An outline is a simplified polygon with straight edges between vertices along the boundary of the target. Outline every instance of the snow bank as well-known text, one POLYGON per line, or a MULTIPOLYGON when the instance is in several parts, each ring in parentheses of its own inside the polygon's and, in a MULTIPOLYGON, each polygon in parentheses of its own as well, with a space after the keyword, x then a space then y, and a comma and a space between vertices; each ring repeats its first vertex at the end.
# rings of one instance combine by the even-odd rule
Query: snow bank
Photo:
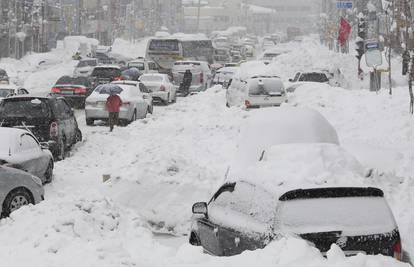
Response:
POLYGON ((112 50, 113 53, 121 55, 127 58, 130 58, 145 57, 146 50, 147 46, 148 38, 145 38, 134 43, 128 41, 123 39, 118 38, 113 41, 112 50))

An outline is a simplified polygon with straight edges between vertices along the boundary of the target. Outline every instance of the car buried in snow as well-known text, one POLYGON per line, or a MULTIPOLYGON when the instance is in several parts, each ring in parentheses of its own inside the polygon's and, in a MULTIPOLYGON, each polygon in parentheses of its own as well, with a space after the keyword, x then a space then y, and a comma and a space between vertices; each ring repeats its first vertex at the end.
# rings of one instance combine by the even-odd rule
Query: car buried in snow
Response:
POLYGON ((267 244, 284 236, 295 236, 306 240, 320 250, 324 256, 333 244, 337 244, 344 252, 346 256, 352 256, 359 253, 376 255, 377 254, 394 257, 398 260, 402 260, 401 240, 397 224, 381 190, 376 188, 348 187, 338 187, 299 189, 288 191, 282 195, 275 201, 274 195, 262 187, 245 181, 224 184, 213 196, 208 203, 202 202, 195 203, 192 208, 194 219, 189 241, 193 245, 202 246, 205 252, 218 256, 230 256, 242 253, 243 251, 264 248, 267 244))
POLYGON ((50 151, 47 143, 40 143, 35 136, 28 131, 20 129, 1 127, 0 130, 0 154, 0 165, 4 165, 22 170, 30 173, 40 178, 43 184, 52 182, 54 163, 53 157, 50 151))
POLYGON ((328 84, 332 86, 341 86, 344 79, 343 75, 339 69, 336 69, 332 71, 323 69, 319 70, 309 71, 297 72, 294 78, 290 79, 286 86, 286 92, 293 92, 299 87, 305 84, 310 84, 321 83, 328 84))
POLYGON ((43 200, 44 200, 44 191, 41 179, 27 172, 18 169, 12 168, 5 166, 0 166, 0 181, 1 185, 0 192, 0 204, 1 218, 9 216, 12 212, 26 205, 33 204, 37 204, 43 200))
POLYGON ((150 74, 143 74, 140 78, 140 82, 144 84, 151 92, 152 98, 155 102, 159 102, 167 105, 176 101, 176 87, 172 83, 168 75, 159 73, 152 73, 154 74, 148 73, 150 74))

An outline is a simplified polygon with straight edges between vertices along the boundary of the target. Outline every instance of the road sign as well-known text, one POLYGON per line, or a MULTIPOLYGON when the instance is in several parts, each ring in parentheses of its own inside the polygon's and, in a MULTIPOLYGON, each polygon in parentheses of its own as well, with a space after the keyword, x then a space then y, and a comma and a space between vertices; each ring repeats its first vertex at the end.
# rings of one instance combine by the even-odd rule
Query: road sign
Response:
POLYGON ((368 42, 368 40, 365 44, 365 46, 366 50, 377 49, 381 48, 380 47, 378 42, 376 41, 372 41, 368 42))
POLYGON ((382 53, 380 50, 380 45, 378 41, 376 40, 368 40, 370 41, 366 41, 365 46, 366 51, 365 54, 365 58, 367 66, 371 67, 376 68, 381 65, 382 65, 382 53))
POLYGON ((352 9, 353 7, 353 2, 349 1, 337 1, 337 9, 352 9))

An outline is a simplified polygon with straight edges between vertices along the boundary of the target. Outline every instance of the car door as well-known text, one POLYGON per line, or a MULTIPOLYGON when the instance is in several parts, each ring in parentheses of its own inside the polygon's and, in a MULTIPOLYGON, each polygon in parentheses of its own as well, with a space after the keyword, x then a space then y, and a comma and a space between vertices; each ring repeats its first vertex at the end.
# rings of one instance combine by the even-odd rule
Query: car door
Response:
POLYGON ((45 162, 45 158, 41 149, 37 141, 29 133, 21 134, 17 146, 17 150, 21 160, 20 165, 22 169, 36 176, 41 177, 44 175, 45 168, 47 167, 48 162, 45 162))
POLYGON ((220 246, 223 247, 223 256, 231 256, 239 254, 246 250, 253 250, 262 248, 270 241, 271 231, 271 226, 274 219, 275 201, 271 194, 257 186, 246 182, 237 182, 233 191, 229 194, 227 206, 228 212, 234 219, 230 221, 226 220, 220 224, 218 233, 220 246))

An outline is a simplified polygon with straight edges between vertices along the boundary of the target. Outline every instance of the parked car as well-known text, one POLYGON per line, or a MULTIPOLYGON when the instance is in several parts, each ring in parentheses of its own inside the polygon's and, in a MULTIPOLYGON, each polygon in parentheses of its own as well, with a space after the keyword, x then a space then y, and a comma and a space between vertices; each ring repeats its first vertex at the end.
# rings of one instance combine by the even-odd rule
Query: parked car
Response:
POLYGON ((332 86, 341 86, 342 82, 343 82, 344 78, 340 70, 336 69, 333 71, 322 69, 321 70, 307 71, 301 72, 297 72, 293 79, 289 79, 289 83, 287 86, 287 91, 292 92, 296 90, 300 86, 304 84, 315 83, 323 83, 328 84, 332 86))
POLYGON ((282 103, 287 102, 287 95, 283 83, 279 77, 273 76, 254 76, 244 81, 237 77, 233 78, 226 93, 226 102, 228 107, 233 106, 243 106, 248 109, 253 108, 276 106, 280 106, 282 103))
POLYGON ((27 94, 29 93, 26 89, 17 87, 17 86, 10 84, 1 84, 0 82, 0 100, 10 96, 17 95, 27 94))
POLYGON ((61 97, 51 96, 45 96, 26 95, 22 96, 14 96, 4 99, 0 104, 0 121, 2 127, 12 127, 24 129, 29 129, 40 142, 47 142, 55 160, 61 160, 65 158, 69 149, 75 144, 82 140, 82 133, 79 128, 73 111, 65 99, 61 97))
POLYGON ((209 86, 212 78, 211 70, 207 62, 203 61, 176 61, 172 69, 173 80, 173 84, 178 88, 182 82, 184 74, 187 69, 191 71, 193 79, 192 78, 192 83, 190 87, 190 92, 198 92, 206 90, 209 86))
POLYGON ((92 90, 92 85, 88 78, 84 77, 79 77, 61 76, 51 90, 51 94, 58 96, 64 97, 67 101, 72 107, 84 108, 85 104, 85 100, 87 96, 89 96, 92 90))
POLYGON ((119 66, 113 65, 101 65, 103 66, 98 66, 93 69, 91 76, 92 88, 96 88, 98 85, 103 84, 109 83, 115 80, 120 80, 122 74, 121 69, 119 66))
POLYGON ((166 74, 145 74, 140 77, 140 81, 152 92, 152 97, 154 101, 162 103, 166 105, 176 101, 176 90, 175 86, 171 82, 169 76, 166 74))
POLYGON ((110 84, 120 84, 133 86, 137 87, 140 91, 144 99, 148 106, 148 113, 152 114, 153 112, 153 99, 152 94, 153 92, 141 82, 139 81, 133 81, 124 80, 120 81, 115 81, 110 84))
POLYGON ((127 62, 127 68, 131 68, 134 67, 138 69, 142 74, 151 73, 158 73, 159 69, 159 68, 155 62, 143 58, 140 58, 127 62))
POLYGON ((204 251, 217 256, 230 256, 238 254, 246 250, 253 250, 264 247, 272 240, 277 239, 286 234, 294 234, 310 242, 324 254, 329 250, 332 244, 338 244, 347 256, 355 255, 359 253, 387 255, 401 260, 401 240, 397 224, 381 190, 376 188, 349 187, 300 189, 289 191, 275 199, 275 195, 259 185, 241 181, 230 183, 225 183, 213 196, 208 203, 203 202, 195 203, 192 209, 195 216, 189 240, 191 244, 203 247, 204 251))
POLYGON ((7 73, 4 69, 0 69, 0 84, 8 84, 9 82, 9 77, 7 73))
POLYGON ((5 217, 9 216, 12 212, 26 205, 31 204, 37 204, 43 200, 44 200, 44 190, 42 185, 42 181, 37 177, 31 174, 21 170, 4 166, 0 166, 0 181, 1 185, 0 190, 0 204, 1 217, 5 217))
MULTIPOLYGON (((130 123, 138 119, 142 119, 146 117, 148 113, 152 112, 152 108, 149 104, 145 99, 139 88, 135 85, 127 84, 119 84, 123 82, 117 82, 117 86, 118 85, 124 90, 119 94, 123 103, 119 115, 120 122, 125 125, 130 123)), ((109 95, 100 93, 101 88, 99 85, 86 100, 85 112, 86 116, 86 125, 93 125, 95 120, 108 120, 109 114, 106 108, 106 101, 109 95)))
POLYGON ((77 77, 89 77, 92 73, 93 69, 98 65, 98 59, 94 58, 86 58, 80 60, 74 70, 74 76, 77 77))
POLYGON ((233 77, 238 70, 240 68, 236 67, 224 67, 217 70, 213 78, 212 83, 214 85, 218 85, 216 84, 222 85, 227 84, 233 77))
POLYGON ((2 140, 0 143, 0 164, 19 169, 28 172, 37 177, 41 178, 43 184, 51 182, 53 175, 54 162, 52 154, 49 150, 48 144, 46 143, 41 144, 33 134, 26 130, 12 128, 0 127, 0 139, 2 140))

